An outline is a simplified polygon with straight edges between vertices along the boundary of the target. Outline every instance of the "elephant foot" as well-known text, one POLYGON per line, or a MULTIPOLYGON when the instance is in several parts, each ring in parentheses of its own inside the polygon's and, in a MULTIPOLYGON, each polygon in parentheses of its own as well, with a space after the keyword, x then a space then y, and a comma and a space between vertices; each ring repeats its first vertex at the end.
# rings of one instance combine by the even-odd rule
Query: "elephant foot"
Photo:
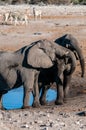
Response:
POLYGON ((2 106, 0 106, 0 110, 8 110, 2 106))
POLYGON ((36 108, 39 108, 41 106, 40 103, 36 102, 34 102, 32 106, 36 108))
POLYGON ((30 109, 32 107, 30 106, 23 106, 22 109, 30 109))
POLYGON ((48 103, 45 101, 40 101, 41 106, 42 105, 46 105, 48 103))
POLYGON ((67 98, 64 98, 63 102, 64 100, 64 103, 67 103, 67 98))
POLYGON ((64 104, 62 100, 56 100, 55 103, 57 105, 63 105, 64 104))

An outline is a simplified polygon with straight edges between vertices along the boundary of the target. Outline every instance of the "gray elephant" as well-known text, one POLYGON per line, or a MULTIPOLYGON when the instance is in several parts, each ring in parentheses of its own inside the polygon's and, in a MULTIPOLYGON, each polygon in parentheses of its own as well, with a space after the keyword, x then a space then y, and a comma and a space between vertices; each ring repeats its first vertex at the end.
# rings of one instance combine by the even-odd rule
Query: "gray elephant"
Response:
POLYGON ((39 82, 38 80, 39 84, 39 90, 43 89, 42 90, 41 92, 40 101, 41 105, 45 105, 47 104, 46 99, 46 94, 48 89, 54 84, 57 89, 57 97, 55 103, 58 105, 62 105, 67 99, 69 91, 69 84, 71 80, 72 74, 74 73, 68 74, 68 71, 70 71, 70 66, 71 62, 70 64, 66 63, 64 59, 57 59, 57 60, 56 64, 52 67, 48 69, 46 69, 40 72, 39 77, 39 82), (68 82, 67 83, 67 84, 64 83, 68 82))
MULTIPOLYGON (((82 72, 81 77, 84 77, 85 69, 85 63, 83 53, 77 40, 73 35, 69 34, 66 34, 61 37, 56 39, 55 42, 56 43, 59 45, 69 49, 75 54, 76 59, 80 61, 81 68, 82 72)), ((68 90, 69 92, 69 87, 71 80, 72 76, 70 73, 68 76, 67 71, 67 70, 65 67, 63 71, 61 68, 63 66, 65 66, 64 62, 62 62, 61 59, 57 68, 59 67, 62 72, 60 71, 59 75, 60 74, 58 77, 59 81, 62 81, 57 83, 59 84, 56 85, 58 85, 57 89, 58 93, 56 101, 56 104, 63 104, 63 102, 65 102, 67 100, 68 90), (63 87, 60 87, 60 83, 61 83, 63 87), (63 97, 63 101, 62 98, 61 97, 63 97), (59 66, 60 64, 60 68, 59 66)), ((52 76, 52 79, 49 78, 49 76, 50 75, 53 75, 54 74, 54 70, 51 74, 51 70, 50 73, 48 70, 46 73, 42 74, 41 75, 42 78, 41 79, 43 78, 44 80, 43 81, 45 84, 45 88, 44 86, 43 92, 40 99, 41 104, 46 104, 46 100, 45 96, 46 98, 47 86, 51 87, 49 86, 51 85, 49 85, 52 80, 54 81, 52 82, 55 82, 55 78, 54 80, 52 76), (48 76, 48 78, 45 79, 44 77, 45 77, 47 76, 44 75, 48 75, 47 78, 48 76), (46 92, 45 90, 46 89, 46 92)), ((69 66, 68 62, 66 66, 68 65, 69 66)))
POLYGON ((56 39, 55 41, 57 44, 67 48, 71 50, 71 52, 72 50, 75 55, 77 60, 78 59, 80 62, 82 72, 81 77, 84 77, 85 69, 85 62, 83 53, 79 43, 75 37, 71 34, 66 34, 61 37, 56 39))
MULTIPOLYGON (((24 86, 24 93, 23 104, 23 108, 29 107, 28 106, 29 92, 33 91, 34 95, 34 106, 37 106, 41 103, 39 103, 38 78, 40 72, 44 69, 50 68, 51 67, 55 65, 56 59, 57 58, 63 58, 61 59, 68 58, 71 62, 71 68, 68 74, 72 74, 74 71, 76 67, 76 59, 74 58, 74 54, 69 50, 56 44, 45 39, 46 40, 40 40, 22 48, 14 52, 5 52, 1 51, 0 53, 0 100, 4 93, 8 92, 9 90, 19 86, 22 85, 24 86)), ((2 105, 1 100, 0 101, 0 105, 2 108, 2 105)))

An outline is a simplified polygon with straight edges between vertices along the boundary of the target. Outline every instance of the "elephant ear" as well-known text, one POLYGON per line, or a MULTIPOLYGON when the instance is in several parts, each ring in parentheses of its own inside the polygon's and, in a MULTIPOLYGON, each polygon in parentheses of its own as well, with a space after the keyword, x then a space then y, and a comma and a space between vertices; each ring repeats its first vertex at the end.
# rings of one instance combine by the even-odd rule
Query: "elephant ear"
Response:
POLYGON ((34 47, 32 47, 29 51, 27 55, 27 64, 28 64, 33 67, 38 68, 48 68, 52 66, 53 66, 53 64, 51 60, 47 54, 41 49, 34 47))

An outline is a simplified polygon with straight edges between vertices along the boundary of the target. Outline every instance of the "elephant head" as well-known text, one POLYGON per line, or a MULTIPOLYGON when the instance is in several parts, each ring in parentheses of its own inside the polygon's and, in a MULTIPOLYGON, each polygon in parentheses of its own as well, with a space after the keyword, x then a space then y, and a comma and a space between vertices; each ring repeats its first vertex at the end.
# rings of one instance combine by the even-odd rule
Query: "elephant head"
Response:
POLYGON ((72 51, 73 51, 76 57, 77 60, 77 55, 79 60, 80 61, 81 69, 82 72, 81 77, 84 77, 85 69, 85 63, 83 54, 82 49, 81 49, 79 44, 76 38, 70 34, 67 34, 55 40, 56 43, 71 50, 72 51))
POLYGON ((24 56, 25 54, 24 62, 27 62, 27 65, 29 65, 29 67, 38 68, 38 69, 41 68, 49 68, 53 66, 56 60, 56 58, 57 58, 61 59, 59 58, 67 59, 68 57, 68 61, 72 62, 71 63, 71 67, 70 72, 67 72, 70 74, 74 72, 76 65, 76 58, 75 58, 73 53, 69 50, 68 49, 63 47, 56 44, 54 43, 56 42, 47 41, 49 40, 43 39, 45 40, 40 40, 33 43, 29 46, 27 46, 24 52, 25 53, 24 56))

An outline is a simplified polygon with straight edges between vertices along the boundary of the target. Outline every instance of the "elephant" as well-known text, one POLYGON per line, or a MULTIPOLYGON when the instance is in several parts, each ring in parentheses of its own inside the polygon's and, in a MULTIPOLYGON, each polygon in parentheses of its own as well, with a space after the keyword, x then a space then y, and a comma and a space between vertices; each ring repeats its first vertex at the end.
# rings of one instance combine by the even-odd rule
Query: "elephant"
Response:
MULTIPOLYGON (((81 77, 84 77, 85 69, 85 62, 82 50, 81 49, 79 43, 75 37, 71 34, 66 34, 62 36, 61 37, 56 39, 54 42, 59 45, 69 49, 75 54, 76 59, 80 61, 81 68, 82 72, 81 77)), ((58 80, 60 77, 60 80, 63 86, 63 87, 64 88, 60 87, 59 81, 58 84, 56 85, 58 85, 57 89, 58 93, 56 102, 54 103, 59 104, 63 104, 63 102, 66 102, 69 89, 69 87, 71 80, 72 76, 71 74, 67 75, 66 72, 67 74, 67 69, 65 72, 65 68, 61 73, 60 71, 61 76, 62 77, 58 76, 58 80), (63 98, 64 97, 62 101, 58 98, 61 97, 61 94, 63 98), (60 89, 62 88, 63 90, 60 89), (60 97, 59 95, 60 93, 60 97)), ((53 76, 52 79, 47 78, 46 79, 43 77, 47 77, 45 75, 50 75, 50 71, 49 73, 48 71, 43 75, 40 76, 44 79, 44 80, 46 85, 44 86, 49 86, 49 89, 50 87, 49 83, 50 85, 50 83, 53 79, 53 76), (45 80, 47 79, 47 81, 45 80)), ((46 97, 45 99, 47 90, 46 88, 48 87, 44 87, 42 95, 40 99, 41 104, 46 104, 46 97)), ((59 64, 57 68, 61 70, 61 66, 64 65, 63 66, 65 65, 63 61, 63 65, 61 61, 60 59, 61 64, 60 62, 60 66, 59 68, 59 64)), ((51 73, 52 76, 54 74, 54 70, 53 73, 51 73)), ((55 81, 54 79, 53 83, 55 81)))
POLYGON ((72 74, 74 71, 76 67, 76 60, 73 53, 69 50, 54 43, 49 41, 50 40, 44 39, 32 43, 29 45, 23 47, 13 52, 9 51, 0 51, 0 106, 2 109, 2 104, 1 99, 3 94, 8 92, 10 90, 21 85, 25 86, 24 87, 24 91, 23 104, 22 108, 27 108, 28 106, 29 93, 33 91, 34 99, 34 106, 39 106, 39 94, 38 81, 39 73, 45 69, 47 69, 52 67, 55 65, 57 57, 59 60, 60 58, 64 59, 67 58, 71 63, 70 70, 66 73, 68 74, 72 74))
POLYGON ((47 90, 54 84, 55 88, 57 88, 57 97, 55 103, 57 105, 61 105, 67 100, 69 89, 69 84, 71 80, 72 74, 74 73, 70 74, 67 74, 70 68, 68 67, 70 66, 67 62, 67 65, 64 60, 65 59, 57 59, 57 60, 56 64, 52 67, 44 70, 40 72, 39 77, 38 84, 39 82, 39 92, 42 88, 40 99, 40 103, 41 105, 45 105, 47 104, 46 97, 47 90))
POLYGON ((73 50, 74 55, 75 53, 76 59, 80 61, 81 68, 82 74, 81 72, 81 77, 84 77, 85 69, 85 62, 83 53, 79 43, 77 39, 71 34, 66 34, 62 36, 61 37, 56 39, 54 42, 61 46, 65 47, 71 50, 72 52, 73 50))

